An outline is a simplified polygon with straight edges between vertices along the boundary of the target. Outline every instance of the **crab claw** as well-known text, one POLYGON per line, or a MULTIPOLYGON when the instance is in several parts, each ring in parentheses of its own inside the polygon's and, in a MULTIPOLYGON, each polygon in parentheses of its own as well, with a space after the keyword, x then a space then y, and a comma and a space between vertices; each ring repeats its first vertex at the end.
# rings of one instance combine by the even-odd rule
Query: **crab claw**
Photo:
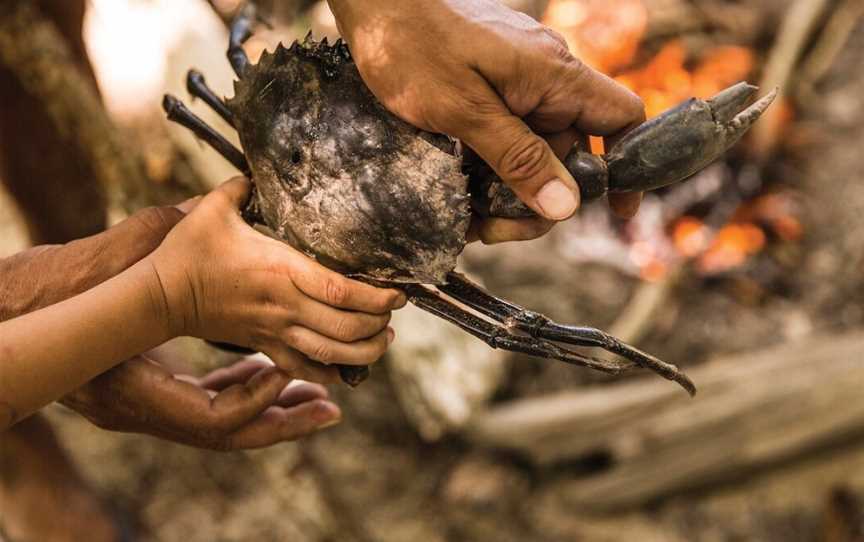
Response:
MULTIPOLYGON (((696 173, 717 159, 740 139, 771 104, 777 95, 776 89, 746 108, 747 104, 758 91, 758 87, 741 82, 722 91, 709 100, 691 99, 641 125, 622 138, 602 159, 576 147, 563 159, 567 168, 579 182, 582 199, 586 201, 604 196, 608 192, 614 193, 648 191, 681 181, 696 173)), ((471 185, 472 207, 479 215, 512 218, 535 216, 494 173, 491 168, 480 160, 466 160, 471 185)))
POLYGON ((615 145, 606 156, 609 173, 609 192, 623 192, 651 190, 683 180, 699 171, 718 158, 740 139, 776 98, 777 89, 745 108, 759 88, 742 82, 722 91, 709 100, 691 99, 636 128, 615 145))

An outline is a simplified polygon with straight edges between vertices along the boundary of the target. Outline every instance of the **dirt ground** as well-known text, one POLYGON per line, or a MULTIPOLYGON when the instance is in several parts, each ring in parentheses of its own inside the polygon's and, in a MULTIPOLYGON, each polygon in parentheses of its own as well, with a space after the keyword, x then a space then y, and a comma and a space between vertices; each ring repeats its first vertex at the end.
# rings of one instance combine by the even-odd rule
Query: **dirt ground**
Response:
MULTIPOLYGON (((254 452, 222 453, 201 451, 143 436, 106 433, 62 407, 49 408, 49 416, 86 477, 132 519, 146 540, 161 541, 422 541, 731 541, 839 541, 837 523, 857 523, 864 538, 864 516, 857 500, 864 499, 864 441, 851 441, 767 470, 632 509, 601 515, 580 510, 568 499, 568 488, 603 467, 583 461, 540 468, 512 455, 475 448, 456 434, 431 444, 423 441, 399 409, 385 361, 359 390, 335 392, 346 415, 342 424, 306 440, 254 452)), ((793 245, 774 245, 741 273, 709 279, 690 272, 679 282, 652 331, 639 347, 687 367, 721 354, 746 351, 825 330, 839 331, 864 327, 864 74, 864 28, 858 28, 813 99, 802 104, 779 161, 769 169, 770 183, 792 189, 801 205, 805 237, 793 245)), ((469 247, 463 264, 493 291, 562 321, 607 327, 627 303, 638 281, 601 265, 575 265, 555 255, 567 224, 542 241, 499 247, 469 247)), ((515 356, 497 401, 583 386, 601 386, 608 378, 567 366, 515 356)), ((21 247, 20 236, 0 235, 2 254, 21 247)), ((4 212, 0 229, 11 231, 13 221, 4 212)))

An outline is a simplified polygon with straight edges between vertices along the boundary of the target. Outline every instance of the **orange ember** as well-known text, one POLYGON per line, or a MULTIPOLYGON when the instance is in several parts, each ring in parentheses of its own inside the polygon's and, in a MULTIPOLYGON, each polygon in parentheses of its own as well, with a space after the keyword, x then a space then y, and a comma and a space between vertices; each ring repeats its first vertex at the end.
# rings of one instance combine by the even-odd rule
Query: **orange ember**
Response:
POLYGON ((803 233, 803 227, 799 219, 800 207, 793 195, 787 192, 777 192, 763 195, 741 205, 734 214, 730 222, 715 232, 698 218, 690 216, 681 217, 673 224, 671 232, 672 245, 681 257, 694 260, 699 271, 705 274, 721 273, 741 266, 751 257, 765 249, 768 232, 785 242, 799 241, 803 233))
POLYGON ((641 39, 647 27, 647 12, 641 0, 552 0, 548 5, 542 21, 562 34, 575 55, 594 68, 605 73, 612 73, 623 68, 632 62, 641 39))
POLYGON ((648 14, 642 0, 551 0, 542 20, 565 37, 573 54, 600 71, 614 76, 620 82, 638 94, 645 101, 647 114, 649 118, 691 97, 708 98, 730 85, 747 78, 754 65, 754 57, 751 50, 737 46, 717 46, 703 53, 695 67, 688 69, 688 52, 681 40, 673 40, 666 43, 656 55, 640 68, 622 71, 633 63, 641 40, 647 28, 648 14))
POLYGON ((702 221, 694 217, 688 216, 684 216, 677 221, 673 228, 672 235, 673 244, 677 251, 684 256, 690 258, 694 257, 702 253, 708 246, 710 238, 710 234, 709 230, 702 221))
POLYGON ((736 211, 735 220, 755 222, 766 225, 781 239, 785 241, 799 241, 803 233, 803 227, 797 217, 799 211, 798 204, 794 198, 787 193, 777 192, 763 195, 749 202, 736 211))
POLYGON ((681 40, 674 40, 665 44, 659 52, 643 67, 620 74, 615 79, 638 94, 645 101, 647 117, 651 118, 691 97, 708 98, 725 88, 739 81, 746 79, 753 67, 754 61, 752 52, 746 48, 734 46, 723 46, 710 49, 702 58, 701 62, 691 71, 686 68, 687 52, 681 40))
POLYGON ((718 233, 709 249, 699 258, 697 266, 703 273, 718 273, 739 267, 745 263, 749 257, 761 251, 765 244, 765 235, 761 228, 751 223, 730 223, 723 227, 718 233))
POLYGON ((650 281, 658 281, 668 274, 668 263, 659 252, 656 244, 649 241, 635 241, 630 248, 630 260, 638 267, 640 276, 643 280, 650 281))
POLYGON ((675 248, 684 258, 695 259, 697 267, 702 273, 709 274, 718 273, 739 267, 745 263, 749 257, 761 251, 765 245, 766 237, 762 229, 754 223, 734 221, 724 226, 712 236, 710 228, 697 218, 690 216, 684 216, 676 221, 672 229, 672 240, 675 248))

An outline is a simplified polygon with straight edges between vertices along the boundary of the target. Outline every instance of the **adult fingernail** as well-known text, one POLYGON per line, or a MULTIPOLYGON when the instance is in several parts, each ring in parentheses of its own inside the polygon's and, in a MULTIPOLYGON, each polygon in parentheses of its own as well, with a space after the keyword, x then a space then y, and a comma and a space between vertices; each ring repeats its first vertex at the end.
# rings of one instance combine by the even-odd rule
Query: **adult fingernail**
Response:
POLYGON ((387 346, 389 347, 393 342, 395 338, 395 331, 392 327, 388 327, 387 330, 387 346))
POLYGON ((547 218, 555 220, 563 220, 573 215, 577 210, 579 203, 577 197, 571 189, 562 181, 556 178, 546 183, 540 190, 537 195, 537 203, 543 213, 547 218))

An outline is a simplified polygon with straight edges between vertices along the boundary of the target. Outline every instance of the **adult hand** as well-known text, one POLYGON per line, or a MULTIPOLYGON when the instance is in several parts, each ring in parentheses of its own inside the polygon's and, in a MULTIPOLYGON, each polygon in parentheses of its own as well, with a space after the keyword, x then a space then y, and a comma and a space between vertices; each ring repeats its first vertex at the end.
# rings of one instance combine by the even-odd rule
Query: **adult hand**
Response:
POLYGON ((241 219, 239 209, 248 197, 250 182, 239 177, 224 184, 209 194, 168 235, 160 246, 146 259, 153 271, 156 295, 153 306, 163 313, 160 319, 167 327, 165 337, 189 335, 248 347, 265 353, 293 377, 320 382, 339 382, 338 371, 323 364, 335 363, 363 365, 372 363, 381 357, 393 338, 393 331, 387 327, 391 310, 402 307, 407 301, 404 294, 396 290, 376 288, 331 271, 296 250, 253 229, 241 219))
MULTIPOLYGON (((558 34, 529 17, 510 9, 497 0, 329 0, 340 30, 348 42, 361 75, 376 97, 397 116, 421 128, 459 138, 484 159, 527 205, 542 218, 517 220, 491 219, 476 223, 472 233, 487 243, 534 238, 546 233, 555 222, 571 217, 579 205, 578 179, 573 179, 560 160, 578 139, 587 134, 609 138, 608 144, 645 120, 642 101, 628 90, 570 55, 565 41, 558 34)), ((630 217, 636 213, 642 195, 610 196, 611 207, 622 217, 630 217)))
POLYGON ((288 375, 264 361, 246 360, 215 371, 200 379, 176 376, 157 363, 140 355, 104 373, 64 398, 61 403, 78 412, 99 427, 107 430, 148 434, 168 440, 206 449, 227 450, 258 448, 296 439, 338 422, 342 416, 339 408, 328 400, 327 390, 320 385, 306 382, 289 385, 290 379, 288 375))
POLYGON ((185 216, 184 212, 195 200, 177 207, 154 207, 143 209, 105 232, 61 245, 41 245, 0 260, 0 321, 20 316, 75 296, 117 275, 152 252, 159 245, 170 230, 185 216))

